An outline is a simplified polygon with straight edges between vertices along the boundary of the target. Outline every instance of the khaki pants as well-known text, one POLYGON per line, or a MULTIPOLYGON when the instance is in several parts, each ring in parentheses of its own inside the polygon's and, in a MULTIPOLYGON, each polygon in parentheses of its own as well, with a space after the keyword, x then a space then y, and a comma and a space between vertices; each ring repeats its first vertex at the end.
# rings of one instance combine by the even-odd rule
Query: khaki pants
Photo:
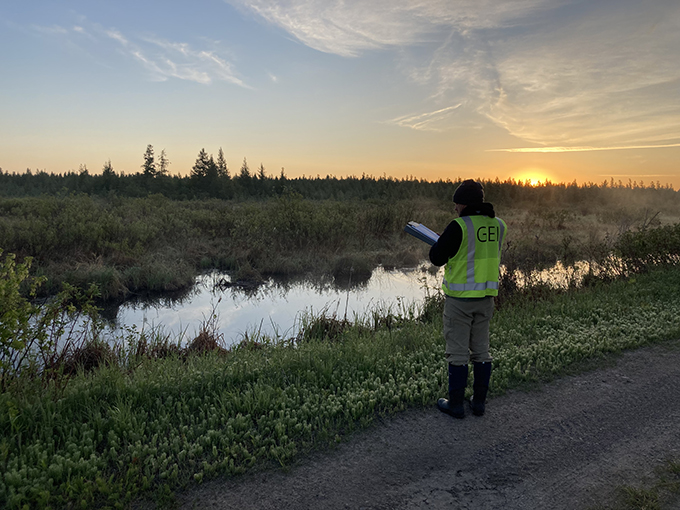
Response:
POLYGON ((443 316, 444 326, 444 335, 446 342, 446 358, 448 363, 454 365, 467 365, 469 361, 476 362, 488 362, 492 361, 489 351, 489 326, 494 310, 494 301, 493 296, 476 299, 461 299, 446 297, 443 316))

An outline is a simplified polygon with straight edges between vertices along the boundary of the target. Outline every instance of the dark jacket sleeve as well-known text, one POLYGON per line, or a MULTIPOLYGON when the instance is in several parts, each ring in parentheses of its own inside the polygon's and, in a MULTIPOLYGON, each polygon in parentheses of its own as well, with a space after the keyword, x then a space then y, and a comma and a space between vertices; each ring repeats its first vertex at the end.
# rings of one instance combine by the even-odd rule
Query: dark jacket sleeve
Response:
POLYGON ((436 266, 441 266, 446 264, 450 258, 454 256, 459 250, 462 240, 462 230, 458 222, 452 221, 446 228, 436 243, 430 248, 429 256, 431 263, 436 266))

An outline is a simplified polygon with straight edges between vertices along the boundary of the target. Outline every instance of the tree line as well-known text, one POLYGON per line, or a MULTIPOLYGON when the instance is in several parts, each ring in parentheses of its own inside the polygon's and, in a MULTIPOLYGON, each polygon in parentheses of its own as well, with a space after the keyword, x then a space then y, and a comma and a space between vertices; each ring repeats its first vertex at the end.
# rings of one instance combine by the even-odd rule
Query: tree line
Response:
MULTIPOLYGON (((143 197, 154 194, 160 194, 174 200, 202 199, 207 198, 248 200, 269 198, 292 192, 308 199, 361 200, 380 199, 395 200, 419 198, 450 200, 461 178, 429 180, 414 177, 398 178, 386 176, 375 177, 369 175, 341 177, 325 176, 288 178, 283 167, 278 175, 268 174, 261 163, 256 171, 251 170, 245 157, 238 173, 230 173, 222 148, 218 152, 216 158, 201 148, 188 176, 169 175, 170 162, 164 149, 157 156, 152 145, 147 145, 140 171, 130 174, 115 171, 110 160, 104 163, 101 173, 91 173, 84 164, 78 170, 58 174, 27 169, 24 173, 4 172, 0 167, 0 197, 16 197, 81 193, 93 196, 143 197)), ((553 183, 548 181, 534 186, 528 181, 510 179, 496 180, 482 180, 488 200, 502 204, 527 202, 537 204, 559 203, 563 204, 617 202, 622 202, 634 196, 636 201, 677 200, 677 192, 670 185, 652 181, 646 183, 629 180, 625 183, 611 179, 598 183, 553 183)))

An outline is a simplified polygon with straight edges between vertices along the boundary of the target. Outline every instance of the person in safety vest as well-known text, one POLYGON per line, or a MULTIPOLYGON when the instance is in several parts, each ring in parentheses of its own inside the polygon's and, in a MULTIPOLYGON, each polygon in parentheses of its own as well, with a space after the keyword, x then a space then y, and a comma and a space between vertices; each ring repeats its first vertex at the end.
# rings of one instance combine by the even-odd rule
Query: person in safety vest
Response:
POLYGON ((498 296, 500 257, 507 230, 506 222, 496 217, 493 205, 484 201, 484 191, 481 184, 473 180, 465 180, 456 190, 452 199, 459 216, 448 225, 438 240, 431 248, 429 255, 430 261, 437 266, 446 265, 442 287, 446 296, 443 316, 449 383, 449 399, 438 399, 437 406, 443 412, 457 418, 465 418, 464 399, 468 376, 468 364, 471 359, 473 366, 473 395, 469 403, 472 413, 477 416, 483 415, 490 380, 492 361, 489 351, 489 326, 494 310, 494 296, 498 296))

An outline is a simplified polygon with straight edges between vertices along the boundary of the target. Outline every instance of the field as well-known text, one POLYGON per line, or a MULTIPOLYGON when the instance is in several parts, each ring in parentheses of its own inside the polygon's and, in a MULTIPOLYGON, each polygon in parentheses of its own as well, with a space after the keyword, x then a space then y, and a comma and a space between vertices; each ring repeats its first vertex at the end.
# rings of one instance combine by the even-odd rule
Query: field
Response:
MULTIPOLYGON (((175 490, 218 476, 231 476, 290 463, 338 441, 380 417, 414 406, 429 406, 446 391, 441 341, 441 298, 435 294, 422 305, 398 314, 384 310, 354 324, 327 315, 311 319, 303 335, 286 342, 250 341, 226 351, 211 334, 210 323, 189 349, 180 349, 171 339, 127 337, 127 343, 111 348, 98 343, 96 319, 67 357, 55 352, 50 332, 62 328, 67 314, 89 311, 97 290, 88 293, 67 286, 58 298, 43 306, 26 298, 46 280, 50 292, 63 280, 82 286, 98 282, 105 298, 181 286, 180 272, 189 281, 202 267, 225 267, 252 278, 280 272, 338 272, 352 268, 414 263, 425 256, 424 249, 401 232, 404 222, 414 219, 441 230, 451 218, 450 204, 442 199, 315 201, 290 192, 279 197, 256 201, 173 201, 165 198, 27 197, 2 199, 0 284, 3 393, 0 398, 0 463, 0 505, 8 507, 121 507, 142 497, 169 503, 175 490), (17 356, 32 344, 44 357, 27 356, 17 369, 17 356)), ((679 274, 675 267, 680 253, 680 229, 675 191, 608 188, 613 196, 631 194, 625 208, 604 200, 561 202, 520 186, 521 197, 497 192, 496 207, 514 232, 505 262, 510 268, 531 269, 563 260, 606 261, 610 252, 618 254, 609 271, 588 279, 584 286, 558 291, 541 286, 515 287, 510 275, 492 323, 493 394, 555 377, 588 360, 680 336, 679 274)))

